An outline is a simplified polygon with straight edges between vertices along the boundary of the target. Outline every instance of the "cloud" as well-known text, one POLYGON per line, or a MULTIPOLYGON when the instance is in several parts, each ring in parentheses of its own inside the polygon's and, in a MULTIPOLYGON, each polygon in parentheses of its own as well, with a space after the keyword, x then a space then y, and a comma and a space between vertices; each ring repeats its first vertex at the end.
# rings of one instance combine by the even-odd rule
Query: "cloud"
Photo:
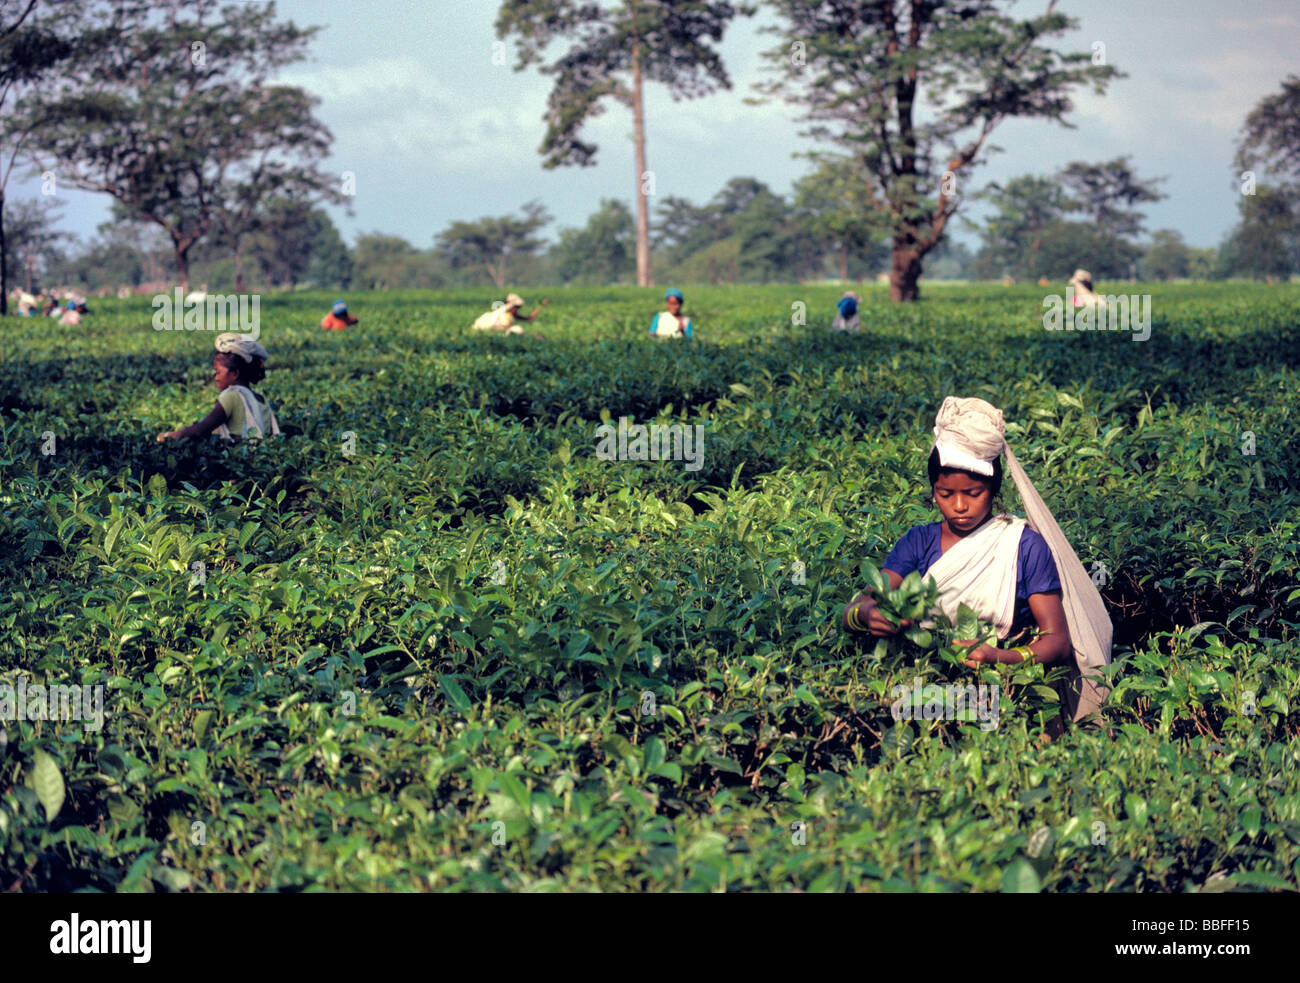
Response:
POLYGON ((317 67, 283 73, 282 80, 318 94, 322 100, 320 115, 328 121, 336 139, 335 160, 359 159, 406 168, 417 163, 425 168, 464 172, 475 170, 504 155, 518 153, 518 143, 539 142, 542 129, 540 119, 545 90, 527 80, 509 78, 509 68, 491 66, 501 73, 485 72, 476 77, 477 86, 444 82, 439 75, 464 65, 427 63, 407 54, 362 64, 317 67), (503 90, 511 98, 498 98, 503 90))

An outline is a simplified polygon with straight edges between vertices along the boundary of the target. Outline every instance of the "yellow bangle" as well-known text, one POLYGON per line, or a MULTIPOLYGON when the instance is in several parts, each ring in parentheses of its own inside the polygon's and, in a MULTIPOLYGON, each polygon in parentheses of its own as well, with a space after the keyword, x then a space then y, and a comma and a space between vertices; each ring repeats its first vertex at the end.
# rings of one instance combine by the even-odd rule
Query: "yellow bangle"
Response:
POLYGON ((849 611, 849 622, 852 630, 860 632, 865 630, 858 616, 858 603, 860 602, 855 601, 849 611))
POLYGON ((1022 654, 1022 662, 1032 660, 1035 656, 1035 654, 1029 646, 1020 646, 1015 650, 1022 654))

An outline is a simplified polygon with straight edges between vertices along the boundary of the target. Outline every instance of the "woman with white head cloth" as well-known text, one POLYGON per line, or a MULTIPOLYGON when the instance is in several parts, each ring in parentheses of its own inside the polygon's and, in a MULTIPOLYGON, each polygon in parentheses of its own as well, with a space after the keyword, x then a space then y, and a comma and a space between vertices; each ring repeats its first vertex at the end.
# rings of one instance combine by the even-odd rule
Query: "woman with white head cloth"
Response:
MULTIPOLYGON (((1098 591, 1007 444, 1001 411, 983 400, 947 397, 937 415, 928 468, 933 495, 944 521, 911 528, 891 551, 882 568, 894 590, 911 571, 933 577, 938 586, 940 608, 955 624, 960 604, 966 604, 997 629, 998 645, 972 644, 966 666, 1034 660, 1047 665, 1064 664, 1070 671, 1062 693, 1068 713, 1076 722, 1098 711, 1108 691, 1094 669, 1109 663, 1112 627, 1098 591), (1027 512, 1027 520, 993 512, 993 500, 1002 486, 1002 454, 1027 512)), ((846 607, 842 621, 847 629, 882 636, 900 630, 877 612, 872 593, 867 590, 846 607)))
POLYGON ((269 402, 250 388, 265 377, 268 352, 262 345, 247 335, 227 332, 217 336, 214 342, 215 353, 213 357, 214 381, 219 391, 215 405, 208 415, 196 423, 177 430, 165 431, 157 435, 157 441, 207 436, 215 431, 227 443, 237 442, 247 437, 264 437, 277 436, 281 433, 277 419, 269 402))
POLYGON ((490 310, 479 316, 472 326, 477 330, 493 330, 513 334, 523 334, 523 329, 515 322, 519 321, 529 322, 535 319, 541 310, 548 302, 549 298, 545 298, 528 316, 520 313, 525 301, 518 294, 510 293, 504 303, 498 303, 490 310))
POLYGON ((1073 306, 1078 307, 1092 305, 1106 306, 1104 299, 1094 291, 1092 276, 1086 269, 1078 268, 1068 282, 1067 286, 1073 288, 1073 306))

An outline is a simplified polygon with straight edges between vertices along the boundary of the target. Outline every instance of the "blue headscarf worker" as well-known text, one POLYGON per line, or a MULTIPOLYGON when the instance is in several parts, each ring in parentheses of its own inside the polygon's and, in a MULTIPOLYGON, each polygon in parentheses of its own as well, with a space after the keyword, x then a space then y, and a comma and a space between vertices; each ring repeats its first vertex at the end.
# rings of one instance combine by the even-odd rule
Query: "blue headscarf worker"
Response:
POLYGON ((651 335, 661 338, 679 338, 688 340, 692 339, 692 319, 680 313, 684 302, 684 296, 678 288, 669 288, 665 295, 666 311, 657 313, 652 321, 649 331, 651 335))
POLYGON ((858 305, 861 297, 855 292, 849 291, 844 293, 842 297, 837 303, 837 314, 832 323, 832 330, 850 333, 857 333, 860 329, 860 322, 858 314, 858 305))

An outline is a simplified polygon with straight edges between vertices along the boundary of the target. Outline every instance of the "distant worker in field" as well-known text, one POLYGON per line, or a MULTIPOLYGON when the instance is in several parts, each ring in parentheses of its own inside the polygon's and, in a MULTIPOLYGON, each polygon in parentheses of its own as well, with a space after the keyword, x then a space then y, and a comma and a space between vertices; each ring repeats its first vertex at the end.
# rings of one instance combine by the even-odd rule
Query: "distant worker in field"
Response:
POLYGON ((493 330, 511 334, 524 334, 523 330, 515 321, 530 322, 536 318, 541 310, 548 302, 549 298, 544 298, 540 305, 534 309, 530 315, 523 315, 519 313, 525 302, 518 294, 510 293, 502 305, 497 306, 478 317, 472 327, 477 330, 493 330))
POLYGON ((1094 292, 1092 276, 1088 271, 1080 268, 1076 270, 1068 282, 1068 286, 1072 286, 1074 290, 1073 307, 1081 307, 1087 305, 1100 305, 1103 309, 1106 305, 1102 297, 1094 292))
POLYGON ((59 323, 65 325, 76 325, 80 323, 82 313, 75 300, 69 300, 66 305, 60 318, 59 323))
POLYGON ((334 302, 330 313, 320 322, 323 330, 342 330, 349 326, 357 324, 359 319, 348 312, 347 305, 343 299, 339 299, 334 302))
POLYGON ((20 291, 18 296, 17 315, 28 317, 32 316, 37 305, 38 301, 36 297, 24 291, 20 291))
POLYGON ((860 323, 858 308, 861 298, 855 291, 846 291, 836 305, 837 313, 832 323, 832 330, 850 333, 858 333, 860 329, 860 323))
MULTIPOLYGON (((966 667, 1034 661, 1046 665, 1063 665, 1068 671, 1060 694, 1075 722, 1098 711, 1108 692, 1103 678, 1094 671, 1109 663, 1113 629, 1102 597, 1007 443, 1002 411, 981 399, 948 396, 936 416, 927 469, 932 498, 944 521, 912 527, 890 552, 881 569, 894 591, 912 571, 933 578, 939 589, 939 608, 956 624, 963 603, 996 630, 997 641, 957 640, 967 651, 966 667), (1023 520, 994 508, 1003 484, 1003 457, 1028 517, 1023 520)), ((868 588, 845 608, 841 622, 848 631, 879 636, 898 634, 900 626, 878 612, 874 591, 868 588)))
POLYGON ((691 340, 693 323, 690 317, 680 314, 685 300, 683 294, 678 288, 670 288, 665 295, 666 311, 655 314, 650 326, 649 334, 661 338, 676 338, 691 340))
POLYGON ((250 387, 264 379, 268 352, 262 345, 242 334, 223 333, 213 342, 217 352, 213 357, 214 377, 219 393, 214 409, 199 422, 178 430, 162 432, 156 436, 159 443, 169 439, 207 436, 215 431, 230 444, 246 437, 276 436, 281 432, 273 409, 264 397, 254 392, 250 387))

